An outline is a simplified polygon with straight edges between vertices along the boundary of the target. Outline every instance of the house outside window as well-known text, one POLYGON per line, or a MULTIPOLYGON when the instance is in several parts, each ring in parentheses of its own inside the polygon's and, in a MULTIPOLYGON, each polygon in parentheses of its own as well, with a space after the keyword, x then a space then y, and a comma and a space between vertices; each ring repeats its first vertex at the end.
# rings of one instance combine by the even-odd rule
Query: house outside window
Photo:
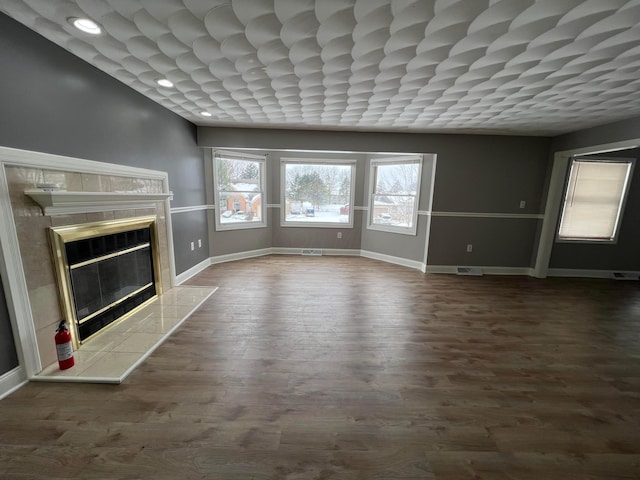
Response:
POLYGON ((422 156, 414 155, 400 157, 371 159, 370 172, 369 207, 367 229, 412 235, 416 235, 421 174, 422 168, 422 156))
POLYGON ((265 201, 266 196, 265 185, 265 173, 266 157, 227 151, 215 151, 214 156, 214 184, 216 207, 215 213, 216 230, 227 230, 266 227, 266 220, 265 201))
POLYGON ((627 195, 634 164, 634 159, 574 158, 571 162, 557 236, 557 241, 612 243, 616 241, 627 195))
POLYGON ((281 226, 353 228, 353 208, 348 207, 354 203, 355 160, 335 160, 282 158, 281 163, 281 226))

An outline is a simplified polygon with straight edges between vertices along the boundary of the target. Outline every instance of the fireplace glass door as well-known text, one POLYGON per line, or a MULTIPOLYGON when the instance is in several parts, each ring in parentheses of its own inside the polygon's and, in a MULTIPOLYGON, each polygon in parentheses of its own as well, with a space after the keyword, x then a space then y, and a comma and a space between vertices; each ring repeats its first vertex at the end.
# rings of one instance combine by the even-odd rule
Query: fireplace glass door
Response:
POLYGON ((66 243, 65 247, 72 290, 75 313, 80 340, 84 340, 152 297, 156 294, 155 288, 150 228, 135 230, 74 241, 66 243))

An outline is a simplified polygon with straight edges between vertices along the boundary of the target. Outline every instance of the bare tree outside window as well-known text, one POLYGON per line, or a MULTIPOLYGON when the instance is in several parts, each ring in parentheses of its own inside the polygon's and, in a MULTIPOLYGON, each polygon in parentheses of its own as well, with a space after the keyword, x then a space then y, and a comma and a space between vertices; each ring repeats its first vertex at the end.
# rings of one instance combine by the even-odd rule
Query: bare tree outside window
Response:
POLYGON ((352 194, 351 189, 353 173, 355 166, 352 162, 348 163, 332 163, 328 161, 320 163, 305 163, 300 161, 290 162, 283 160, 284 204, 283 221, 285 225, 293 223, 318 224, 343 224, 351 222, 351 215, 342 213, 345 205, 349 204, 352 194))
POLYGON ((371 167, 372 180, 371 184, 369 220, 369 228, 415 234, 418 197, 421 171, 421 162, 419 157, 396 159, 372 160, 371 167))

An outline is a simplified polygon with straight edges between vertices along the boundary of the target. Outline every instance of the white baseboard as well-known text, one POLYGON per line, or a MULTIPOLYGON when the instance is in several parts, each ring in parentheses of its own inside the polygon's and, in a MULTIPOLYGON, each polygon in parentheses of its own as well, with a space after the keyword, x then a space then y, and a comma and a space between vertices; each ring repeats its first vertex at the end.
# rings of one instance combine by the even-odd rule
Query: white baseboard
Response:
POLYGON ((272 253, 272 249, 270 248, 261 249, 241 252, 230 254, 216 256, 209 259, 211 265, 233 261, 247 259, 262 256, 268 255, 272 253))
POLYGON ((364 250, 360 250, 360 255, 363 257, 383 261, 389 263, 407 267, 419 270, 424 272, 425 267, 423 263, 418 261, 411 260, 399 257, 392 256, 364 250))
MULTIPOLYGON (((419 270, 427 274, 458 274, 458 268, 469 268, 461 265, 426 265, 422 262, 364 250, 350 249, 330 249, 322 248, 322 255, 331 256, 359 256, 419 270)), ((302 255, 303 248, 274 247, 211 257, 186 271, 176 277, 176 285, 179 285, 211 265, 269 255, 302 255)), ((528 267, 508 267, 481 266, 472 268, 481 270, 484 275, 492 275, 533 276, 533 269, 528 267)), ((549 276, 581 276, 568 274, 564 275, 553 273, 561 271, 549 269, 549 276)), ((613 278, 613 272, 606 272, 606 275, 601 275, 592 278, 613 278)), ((575 272, 593 272, 580 270, 575 272)), ((636 273, 634 272, 622 272, 626 273, 636 273)), ((564 270, 561 272, 569 272, 564 270)))
POLYGON ((533 269, 528 267, 506 267, 484 266, 475 266, 471 267, 459 265, 426 265, 426 274, 458 274, 458 268, 472 268, 481 270, 482 274, 491 275, 504 275, 527 276, 533 276, 533 269))
POLYGON ((205 269, 212 264, 211 262, 212 258, 208 258, 187 270, 176 276, 175 281, 175 286, 181 285, 183 283, 199 273, 205 269))
MULTIPOLYGON (((322 251, 322 255, 331 256, 360 256, 360 250, 356 249, 340 249, 322 248, 317 249, 322 251)), ((308 250, 304 248, 274 247, 272 247, 270 253, 277 255, 302 255, 303 250, 308 250)))
POLYGON ((22 367, 19 366, 0 376, 0 400, 4 398, 20 388, 28 381, 25 373, 22 367))
POLYGON ((610 279, 615 279, 617 274, 622 274, 623 276, 640 277, 640 272, 636 271, 624 271, 602 270, 576 269, 553 269, 549 268, 547 274, 548 277, 564 277, 587 278, 610 279))

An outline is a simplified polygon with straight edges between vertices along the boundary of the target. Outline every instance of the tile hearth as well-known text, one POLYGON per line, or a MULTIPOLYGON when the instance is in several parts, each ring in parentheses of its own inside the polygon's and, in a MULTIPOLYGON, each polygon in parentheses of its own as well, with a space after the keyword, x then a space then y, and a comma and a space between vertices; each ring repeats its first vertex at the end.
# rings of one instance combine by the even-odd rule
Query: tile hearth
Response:
POLYGON ((74 352, 75 366, 66 370, 59 370, 57 362, 45 368, 31 380, 35 381, 105 383, 120 383, 159 346, 206 300, 216 291, 218 287, 177 286, 161 295, 139 311, 85 344, 74 352))

